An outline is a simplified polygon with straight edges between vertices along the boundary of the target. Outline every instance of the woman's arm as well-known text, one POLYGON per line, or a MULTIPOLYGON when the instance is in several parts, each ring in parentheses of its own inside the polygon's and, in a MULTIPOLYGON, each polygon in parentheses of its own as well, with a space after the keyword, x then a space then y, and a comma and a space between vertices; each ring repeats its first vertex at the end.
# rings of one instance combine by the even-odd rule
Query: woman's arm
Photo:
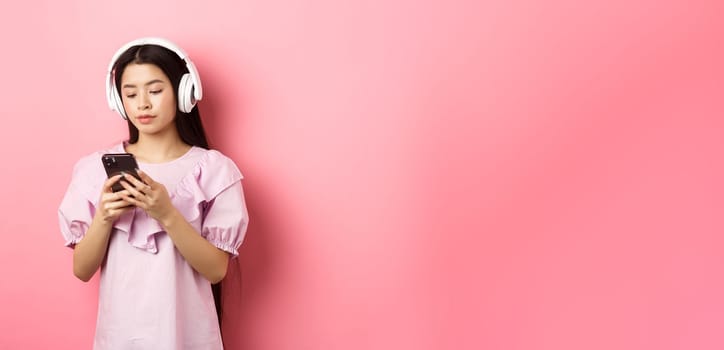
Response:
POLYGON ((229 258, 229 254, 213 245, 203 237, 190 225, 179 211, 174 209, 167 216, 160 218, 159 222, 166 231, 183 257, 188 261, 191 266, 213 284, 217 283, 225 277, 227 270, 229 258))
POLYGON ((104 184, 100 201, 92 222, 82 240, 75 245, 73 255, 73 272, 76 277, 85 282, 91 279, 101 264, 105 256, 107 249, 113 222, 122 214, 132 208, 129 203, 122 199, 123 191, 116 193, 112 193, 111 186, 120 179, 120 175, 109 178, 104 184))
POLYGON ((105 255, 109 240, 112 224, 101 219, 96 215, 82 240, 75 245, 73 255, 73 272, 76 277, 85 282, 89 281, 98 269, 105 255))

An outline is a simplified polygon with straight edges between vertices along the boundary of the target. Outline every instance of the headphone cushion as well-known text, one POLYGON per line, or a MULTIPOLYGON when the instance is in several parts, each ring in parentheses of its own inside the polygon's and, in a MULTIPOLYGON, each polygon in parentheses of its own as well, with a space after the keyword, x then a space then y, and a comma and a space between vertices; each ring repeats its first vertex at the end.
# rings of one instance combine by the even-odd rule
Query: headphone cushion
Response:
POLYGON ((127 115, 124 108, 122 100, 114 85, 112 92, 112 96, 113 102, 115 109, 123 118, 123 119, 127 119, 127 115))
POLYGON ((193 108, 195 106, 196 102, 193 96, 193 82, 189 74, 185 73, 181 78, 178 89, 178 105, 180 110, 185 113, 189 113, 193 108))

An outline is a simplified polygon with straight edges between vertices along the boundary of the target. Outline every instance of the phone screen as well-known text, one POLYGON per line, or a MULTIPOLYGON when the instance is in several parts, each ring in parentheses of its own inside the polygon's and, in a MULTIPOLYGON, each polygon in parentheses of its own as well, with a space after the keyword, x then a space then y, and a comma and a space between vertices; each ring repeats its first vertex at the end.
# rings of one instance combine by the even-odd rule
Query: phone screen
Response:
MULTIPOLYGON (((109 178, 122 172, 130 174, 140 180, 140 177, 136 170, 138 166, 134 156, 129 153, 110 153, 102 155, 102 162, 107 175, 109 178)), ((112 190, 116 192, 124 190, 119 181, 112 185, 112 190)))

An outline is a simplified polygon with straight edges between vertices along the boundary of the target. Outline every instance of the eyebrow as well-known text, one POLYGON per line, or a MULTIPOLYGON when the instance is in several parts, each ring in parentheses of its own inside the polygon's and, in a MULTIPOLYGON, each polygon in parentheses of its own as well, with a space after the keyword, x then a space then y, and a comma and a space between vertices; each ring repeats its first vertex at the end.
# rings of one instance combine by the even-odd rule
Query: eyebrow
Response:
MULTIPOLYGON (((155 79, 151 81, 150 81, 143 85, 147 86, 156 83, 163 83, 163 81, 159 79, 155 79)), ((129 84, 125 84, 121 87, 124 88, 135 88, 136 86, 137 85, 129 84)))

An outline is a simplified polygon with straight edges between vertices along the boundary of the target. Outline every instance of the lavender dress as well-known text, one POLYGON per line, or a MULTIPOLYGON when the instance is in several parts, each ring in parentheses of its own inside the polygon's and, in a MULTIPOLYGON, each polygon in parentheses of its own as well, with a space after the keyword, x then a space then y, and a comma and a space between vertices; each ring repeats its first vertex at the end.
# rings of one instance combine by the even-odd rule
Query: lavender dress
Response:
MULTIPOLYGON (((106 256, 101 266, 98 313, 94 349, 100 350, 113 349, 222 349, 220 331, 209 281, 193 269, 175 248, 174 244, 161 226, 141 209, 137 208, 124 214, 114 223, 106 256)), ((184 156, 166 163, 139 163, 140 169, 167 188, 173 204, 197 231, 212 244, 236 257, 247 228, 248 216, 241 184, 242 175, 234 163, 218 151, 192 147, 184 156)), ((101 161, 102 153, 124 153, 124 144, 83 157, 76 163, 70 184, 59 208, 60 229, 67 246, 72 247, 82 240, 92 220, 106 176, 101 161)))

